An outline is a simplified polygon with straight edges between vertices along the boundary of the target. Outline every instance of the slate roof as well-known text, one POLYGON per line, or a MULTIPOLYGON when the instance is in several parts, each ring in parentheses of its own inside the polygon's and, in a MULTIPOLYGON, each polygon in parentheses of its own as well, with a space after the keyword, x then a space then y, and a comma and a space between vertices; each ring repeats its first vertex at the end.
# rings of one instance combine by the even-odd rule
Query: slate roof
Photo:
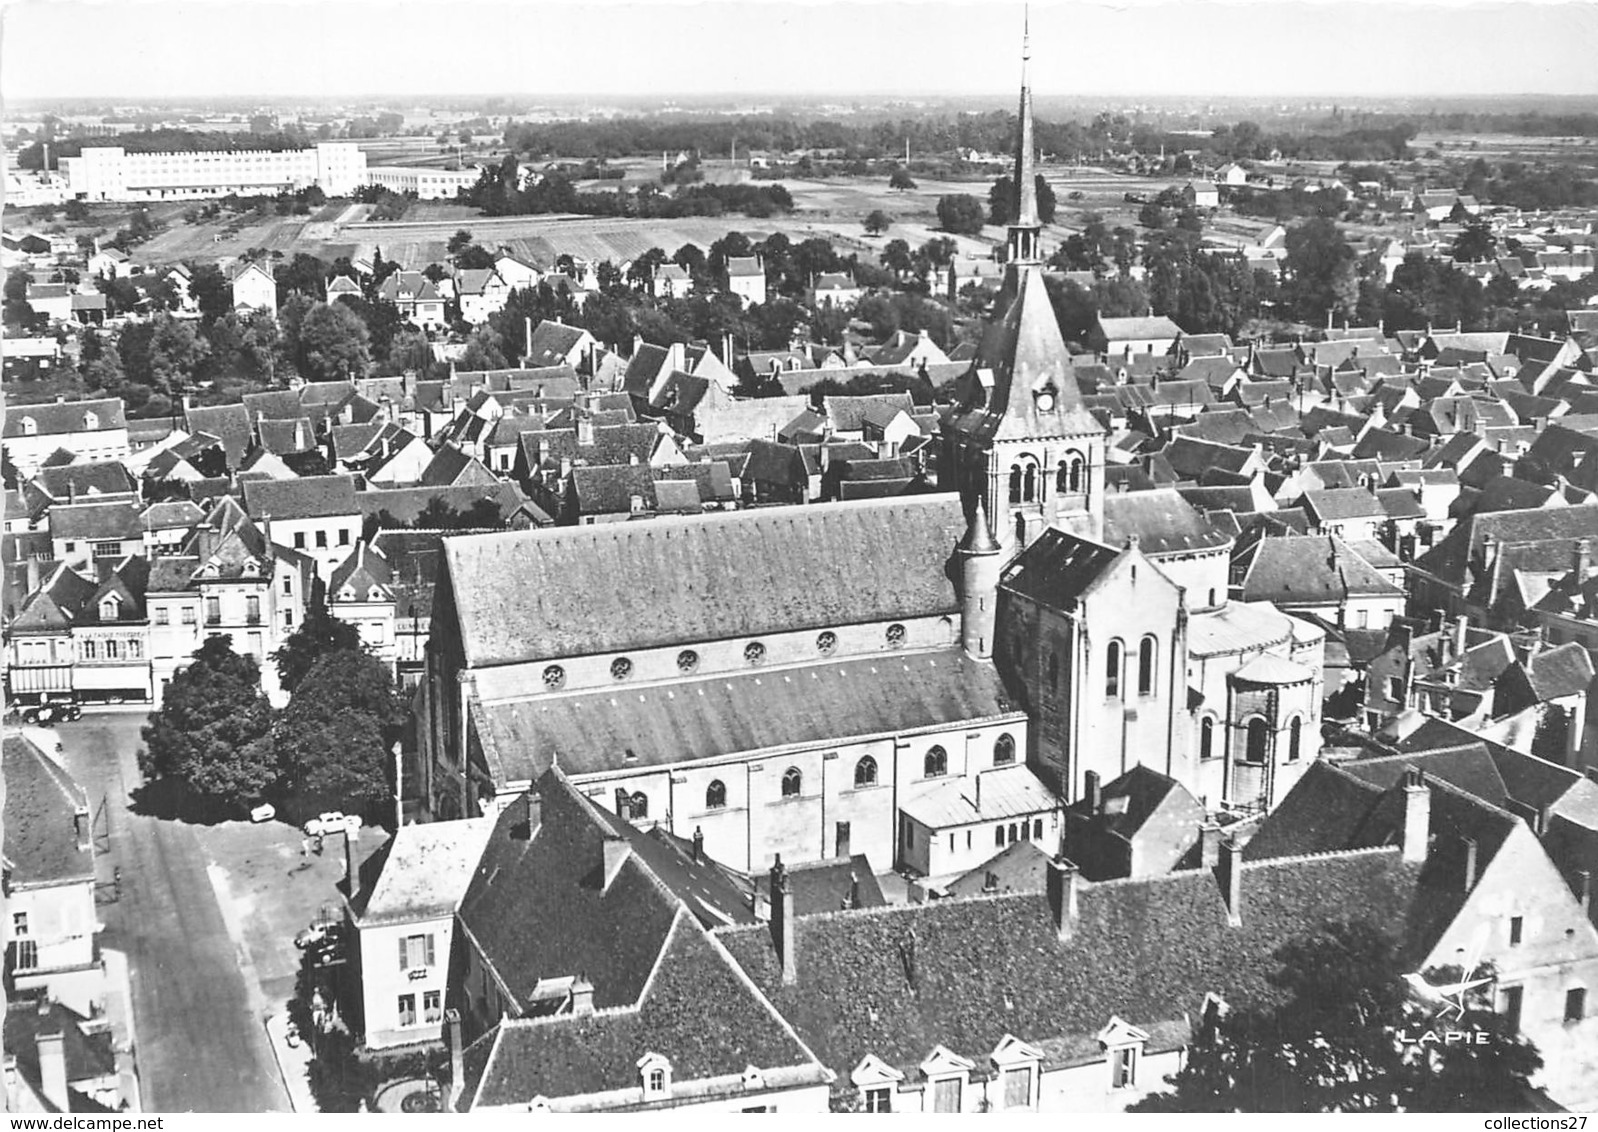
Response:
MULTIPOLYGON (((786 865, 796 916, 841 910, 845 907, 866 908, 885 906, 888 902, 872 869, 869 859, 863 854, 855 854, 848 858, 832 858, 786 865)), ((770 872, 759 872, 752 878, 754 891, 770 903, 770 872)), ((743 922, 754 922, 752 916, 743 922)))
POLYGON ((1415 561, 1414 567, 1451 585, 1465 586, 1475 580, 1470 572, 1480 561, 1479 556, 1485 537, 1493 537, 1501 544, 1554 544, 1564 564, 1568 564, 1570 543, 1577 538, 1598 537, 1598 507, 1565 507, 1474 514, 1456 524, 1448 535, 1415 561))
POLYGON ((521 507, 533 508, 545 523, 554 521, 530 503, 514 483, 500 482, 490 486, 417 487, 367 490, 355 494, 354 501, 363 518, 379 519, 385 511, 395 522, 410 525, 415 523, 426 508, 436 499, 455 510, 463 512, 482 500, 493 500, 503 521, 521 507))
POLYGON ((587 331, 579 327, 543 320, 534 329, 527 355, 529 362, 535 366, 551 366, 566 362, 570 353, 579 343, 587 331))
MULTIPOLYGON (((51 1033, 61 1033, 67 1083, 87 1083, 115 1077, 117 1072, 112 1033, 108 1026, 93 1027, 88 1019, 65 1004, 24 992, 7 1004, 4 1022, 5 1049, 15 1057, 22 1075, 36 1090, 42 1087, 38 1057, 38 1036, 51 1033)), ((106 1111, 95 1106, 81 1093, 75 1092, 70 1098, 73 1111, 106 1111)))
POLYGON ((477 536, 450 540, 446 548, 447 570, 467 663, 476 667, 546 657, 626 651, 676 643, 689 623, 698 640, 756 637, 762 633, 954 613, 957 601, 943 569, 965 525, 957 496, 924 495, 838 507, 766 508, 712 516, 477 536), (815 570, 793 571, 792 562, 809 562, 815 570))
POLYGON ((1079 884, 1078 917, 1068 940, 1060 940, 1045 894, 1028 892, 802 917, 796 919, 797 982, 784 987, 767 928, 725 928, 716 934, 822 1061, 844 1078, 867 1053, 911 1072, 940 1044, 967 1058, 985 1060, 1007 1033, 1042 1047, 1049 1068, 1104 1056, 1094 1036, 1115 1016, 1142 1028, 1160 1027, 1162 1049, 1186 1043, 1190 1031, 1182 1019, 1195 1016, 1211 991, 1240 1008, 1275 1002, 1276 950, 1287 940, 1316 929, 1338 909, 1359 905, 1378 921, 1401 920, 1415 885, 1415 871, 1387 850, 1242 866, 1242 924, 1231 928, 1215 877, 1203 869, 1153 878, 1079 884))
POLYGON ((1111 546, 1123 546, 1128 536, 1137 535, 1142 552, 1151 556, 1216 548, 1226 545, 1232 540, 1229 535, 1217 529, 1174 489, 1160 489, 1120 494, 1105 494, 1104 503, 1103 540, 1111 546))
POLYGON ((8 406, 8 411, 4 414, 3 435, 8 440, 25 436, 21 422, 26 418, 34 421, 39 436, 88 432, 87 414, 95 414, 99 431, 112 430, 126 427, 123 402, 119 397, 103 399, 8 406))
POLYGON ((77 496, 112 495, 132 495, 137 493, 139 487, 133 477, 119 461, 100 461, 41 468, 32 481, 56 500, 68 501, 77 496))
POLYGON ((242 403, 209 407, 191 407, 186 412, 187 429, 191 434, 203 431, 220 439, 225 449, 229 468, 236 468, 241 462, 252 441, 251 416, 242 403))
POLYGON ((353 477, 342 475, 304 477, 285 481, 250 481, 243 485, 244 505, 249 514, 256 517, 268 516, 276 521, 354 515, 360 511, 353 477))
POLYGON ((941 728, 967 721, 1019 718, 1020 707, 1009 697, 992 666, 971 661, 955 650, 846 659, 781 669, 756 669, 619 693, 615 687, 558 695, 533 692, 514 699, 471 702, 470 712, 497 784, 534 781, 555 762, 569 775, 668 764, 799 745, 941 728))
POLYGON ((1047 529, 1005 569, 1001 582, 1001 588, 1057 609, 1069 609, 1097 583, 1124 551, 1081 539, 1057 529, 1047 529))
POLYGON ((124 540, 142 539, 143 530, 138 503, 130 501, 120 501, 53 505, 49 513, 50 534, 55 539, 124 540))
POLYGON ((1107 339, 1111 341, 1172 338, 1181 338, 1182 330, 1170 319, 1164 315, 1139 317, 1101 317, 1097 320, 1099 328, 1107 339))
POLYGON ((1384 791, 1402 783, 1407 768, 1414 767, 1424 772, 1428 777, 1445 781, 1494 805, 1502 806, 1509 796, 1502 777, 1485 744, 1474 741, 1465 745, 1428 750, 1406 751, 1398 754, 1364 757, 1336 764, 1341 770, 1384 791))
POLYGON ((1240 589, 1245 600, 1292 604, 1340 602, 1351 596, 1401 596, 1404 591, 1389 581, 1356 554, 1341 539, 1330 535, 1266 537, 1251 547, 1240 589))
POLYGON ((1019 840, 1010 844, 983 863, 943 887, 943 892, 950 898, 963 898, 983 895, 987 890, 987 877, 993 875, 995 893, 1016 892, 1041 892, 1045 891, 1047 866, 1051 855, 1030 840, 1019 840))
POLYGON ((87 819, 89 811, 87 795, 63 767, 23 736, 7 735, 3 740, 4 800, 4 847, 9 883, 17 888, 93 881, 94 863, 91 850, 80 849, 74 816, 81 811, 87 819))

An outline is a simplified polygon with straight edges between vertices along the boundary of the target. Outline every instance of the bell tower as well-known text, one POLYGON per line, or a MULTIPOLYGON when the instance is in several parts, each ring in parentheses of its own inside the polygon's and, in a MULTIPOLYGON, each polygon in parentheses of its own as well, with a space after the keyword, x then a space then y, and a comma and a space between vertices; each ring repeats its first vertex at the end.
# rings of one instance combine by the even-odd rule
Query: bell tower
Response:
POLYGON ((1016 276, 1019 265, 1041 263, 1041 223, 1038 219, 1032 96, 1029 77, 1030 43, 1028 15, 1023 30, 1021 87, 1018 116, 1019 124, 1015 155, 1010 222, 1007 228, 1005 258, 1007 266, 1006 292, 1012 296, 1015 292, 1016 276))

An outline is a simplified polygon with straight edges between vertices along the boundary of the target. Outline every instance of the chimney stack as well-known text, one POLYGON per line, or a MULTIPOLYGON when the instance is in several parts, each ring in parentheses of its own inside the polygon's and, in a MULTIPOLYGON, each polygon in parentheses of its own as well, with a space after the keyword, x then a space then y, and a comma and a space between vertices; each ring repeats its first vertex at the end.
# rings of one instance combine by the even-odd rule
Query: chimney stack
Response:
POLYGON ((1425 781, 1423 772, 1415 767, 1408 767, 1405 771, 1403 786, 1405 808, 1403 825, 1402 858, 1405 862, 1420 864, 1426 862, 1428 847, 1431 792, 1425 781))
POLYGON ((1573 567, 1575 576, 1574 581, 1578 586, 1586 580, 1591 568, 1591 542, 1584 538, 1576 540, 1573 567))
POLYGON ((778 853, 769 874, 771 915, 770 926, 773 941, 778 953, 782 984, 791 986, 797 984, 797 962, 794 919, 794 901, 790 879, 778 853))
POLYGON ((1235 836, 1225 840, 1220 845, 1216 873, 1227 908, 1228 923, 1233 926, 1240 926, 1242 921, 1242 893, 1241 889, 1242 847, 1235 836))
POLYGON ((358 862, 358 831, 347 826, 344 839, 345 870, 348 901, 353 902, 359 897, 361 890, 358 862))
POLYGON ((1591 874, 1589 870, 1583 869, 1577 871, 1576 876, 1577 881, 1576 894, 1583 912, 1591 916, 1592 909, 1591 896, 1591 874))
POLYGON ((1475 839, 1469 838, 1463 838, 1463 886, 1466 893, 1470 892, 1477 880, 1478 854, 1478 845, 1475 839))
POLYGON ((1097 771, 1089 770, 1084 773, 1084 794, 1090 815, 1100 814, 1102 807, 1102 791, 1100 777, 1097 771))
POLYGON ((1200 826, 1200 839, 1201 867, 1213 870, 1218 866, 1221 841, 1221 826, 1216 822, 1208 820, 1200 826))
POLYGON ((571 1007, 570 1014, 575 1015, 588 1015, 593 1013, 595 988, 585 975, 580 974, 574 982, 571 989, 571 1007))
POLYGON ((1456 620, 1453 627, 1453 649, 1452 660, 1457 660, 1465 652, 1467 647, 1469 623, 1468 616, 1462 613, 1456 620))
POLYGON ((1073 936, 1079 913, 1078 900, 1078 867, 1061 854, 1049 861, 1047 868, 1047 894, 1058 937, 1062 941, 1069 941, 1073 936))
POLYGON ((450 1078, 446 1110, 455 1112, 457 1103, 463 1091, 465 1078, 464 1059, 464 1046, 461 1015, 457 1009, 449 1007, 444 1014, 445 1028, 445 1037, 450 1059, 450 1078))
POLYGON ((36 1045, 39 1068, 41 1092, 58 1112, 66 1113, 71 1111, 64 1048, 64 1035, 60 1029, 52 1027, 51 1032, 39 1032, 36 1037, 36 1045))
POLYGON ((74 818, 74 829, 76 837, 77 847, 80 851, 88 851, 92 849, 92 821, 91 812, 86 808, 75 809, 74 818))

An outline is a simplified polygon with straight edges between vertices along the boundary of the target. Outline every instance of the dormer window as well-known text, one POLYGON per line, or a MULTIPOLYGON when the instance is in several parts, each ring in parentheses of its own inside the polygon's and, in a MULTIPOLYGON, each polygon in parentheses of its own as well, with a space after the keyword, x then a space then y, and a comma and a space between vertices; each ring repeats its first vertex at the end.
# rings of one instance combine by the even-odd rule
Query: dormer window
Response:
POLYGON ((1144 1045, 1148 1039, 1147 1033, 1113 1015, 1108 1023, 1098 1034, 1098 1040, 1106 1052, 1106 1059, 1110 1074, 1110 1089, 1115 1090, 1137 1089, 1138 1071, 1144 1045))
POLYGON ((83 419, 83 423, 85 431, 92 431, 99 429, 99 420, 97 414, 92 411, 85 411, 83 419))
POLYGON ((648 1052, 636 1063, 641 1075, 643 1097, 646 1102, 670 1099, 671 1081, 671 1066, 668 1060, 658 1053, 648 1052))
POLYGON ((99 616, 102 621, 116 621, 119 616, 119 603, 115 596, 108 596, 100 603, 99 616))
POLYGON ((859 1091, 862 1110, 869 1113, 885 1113, 894 1111, 894 1098, 900 1084, 904 1079, 904 1074, 873 1054, 867 1054, 850 1074, 850 1081, 859 1091))
POLYGON ((1034 396, 1036 409, 1040 412, 1047 413, 1054 411, 1055 405, 1055 392, 1051 386, 1036 392, 1034 396))
POLYGON ((998 1104, 1003 1109, 1035 1109, 1038 1104, 1040 1071, 1043 1056, 1042 1051, 1008 1034, 1001 1041, 990 1057, 998 1078, 998 1104))
POLYGON ((941 1045, 936 1047, 920 1067, 926 1080, 926 1094, 923 1104, 923 1111, 956 1113, 963 1111, 965 1089, 974 1063, 957 1055, 941 1045))
POLYGON ((20 423, 22 434, 26 436, 32 436, 37 435, 37 424, 34 418, 25 416, 21 418, 20 423))

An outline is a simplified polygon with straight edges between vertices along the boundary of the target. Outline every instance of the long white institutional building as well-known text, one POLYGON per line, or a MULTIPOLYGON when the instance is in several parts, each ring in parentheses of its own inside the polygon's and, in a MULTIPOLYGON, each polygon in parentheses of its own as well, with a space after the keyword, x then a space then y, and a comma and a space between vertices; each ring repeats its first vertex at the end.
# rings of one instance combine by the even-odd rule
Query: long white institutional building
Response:
POLYGON ((85 147, 78 157, 61 157, 60 166, 66 177, 68 198, 90 201, 131 201, 214 197, 236 192, 241 195, 272 194, 318 186, 331 196, 344 196, 367 184, 379 184, 401 191, 414 191, 426 199, 454 196, 456 187, 475 183, 477 170, 454 171, 380 167, 368 168, 365 152, 353 142, 329 142, 298 150, 266 150, 194 151, 135 153, 120 147, 85 147))

